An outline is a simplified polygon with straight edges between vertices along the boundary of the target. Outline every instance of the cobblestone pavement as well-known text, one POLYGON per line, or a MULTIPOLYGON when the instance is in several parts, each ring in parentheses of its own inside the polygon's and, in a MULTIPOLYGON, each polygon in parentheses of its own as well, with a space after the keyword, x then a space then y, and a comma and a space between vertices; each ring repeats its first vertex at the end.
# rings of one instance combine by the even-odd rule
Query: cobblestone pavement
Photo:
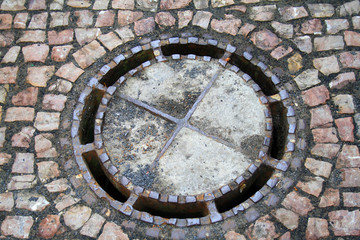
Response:
POLYGON ((360 65, 360 1, 311 0, 307 1, 261 0, 0 0, 0 166, 0 239, 149 239, 153 238, 172 239, 306 239, 358 239, 360 235, 360 156, 359 152, 360 128, 360 85, 358 80, 360 65), (260 197, 256 194, 244 203, 236 216, 233 210, 219 214, 222 221, 201 219, 187 222, 183 219, 168 220, 167 224, 161 224, 149 214, 134 211, 130 217, 122 213, 90 188, 84 172, 79 170, 73 150, 72 133, 73 114, 80 95, 92 77, 100 79, 116 63, 111 59, 120 55, 127 57, 139 47, 158 39, 165 41, 173 36, 187 38, 191 36, 222 41, 256 57, 259 61, 280 79, 284 92, 278 97, 291 99, 296 117, 295 124, 288 123, 296 130, 296 141, 289 139, 296 149, 289 162, 289 170, 277 176, 276 187, 260 197))

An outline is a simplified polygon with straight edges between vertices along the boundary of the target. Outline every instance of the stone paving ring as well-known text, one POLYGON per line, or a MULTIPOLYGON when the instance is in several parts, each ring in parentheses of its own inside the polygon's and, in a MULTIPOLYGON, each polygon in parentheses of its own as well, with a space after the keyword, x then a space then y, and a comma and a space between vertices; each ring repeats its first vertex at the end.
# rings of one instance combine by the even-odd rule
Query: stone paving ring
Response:
POLYGON ((132 48, 129 52, 119 55, 101 69, 98 77, 91 78, 85 89, 80 95, 73 117, 72 136, 76 160, 84 177, 98 197, 105 199, 116 209, 126 215, 149 223, 174 225, 181 227, 215 223, 244 211, 258 202, 275 188, 280 176, 287 170, 295 147, 296 120, 292 102, 277 76, 272 73, 267 66, 246 52, 241 52, 231 45, 212 39, 186 38, 172 37, 132 48))

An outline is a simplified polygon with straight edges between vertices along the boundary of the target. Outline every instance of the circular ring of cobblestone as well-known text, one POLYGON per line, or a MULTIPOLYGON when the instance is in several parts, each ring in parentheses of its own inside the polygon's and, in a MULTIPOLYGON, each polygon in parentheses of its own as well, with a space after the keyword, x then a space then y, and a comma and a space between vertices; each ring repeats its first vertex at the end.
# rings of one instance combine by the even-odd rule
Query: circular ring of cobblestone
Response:
POLYGON ((134 47, 129 51, 116 57, 108 64, 102 67, 98 75, 90 79, 88 84, 80 96, 73 115, 73 126, 71 132, 76 161, 85 179, 91 188, 99 198, 107 200, 111 206, 126 215, 149 223, 174 225, 181 227, 196 225, 204 225, 218 222, 244 211, 262 199, 275 188, 281 174, 287 170, 292 158, 292 154, 295 150, 296 138, 295 134, 296 126, 295 112, 288 93, 282 85, 280 79, 270 71, 269 67, 248 53, 237 51, 236 47, 213 39, 200 39, 196 37, 174 37, 161 40, 155 40, 141 46, 134 47), (116 90, 127 78, 132 76, 156 62, 186 59, 210 61, 212 57, 196 55, 196 50, 185 54, 175 53, 164 56, 161 49, 165 46, 173 46, 180 45, 185 46, 189 44, 196 47, 213 47, 224 52, 221 57, 217 57, 220 64, 241 76, 256 92, 262 104, 266 106, 266 135, 258 158, 247 169, 245 173, 226 185, 211 192, 190 196, 167 195, 137 186, 124 176, 119 176, 119 171, 111 162, 103 143, 101 132, 105 110, 109 101, 116 90), (157 204, 161 207, 170 206, 186 210, 188 208, 202 208, 208 213, 204 216, 192 217, 164 217, 149 213, 142 209, 135 209, 134 206, 140 197, 153 204, 157 204), (272 135, 273 128, 272 111, 269 104, 282 104, 286 113, 286 136, 281 137, 283 141, 282 157, 278 159, 269 153, 271 145, 275 144, 272 135), (111 196, 96 180, 88 166, 88 161, 97 161, 103 170, 105 175, 115 187, 125 198, 119 200, 111 196), (221 208, 222 202, 233 201, 242 192, 250 192, 249 187, 255 181, 254 176, 262 173, 264 167, 269 168, 271 173, 261 187, 248 197, 230 208, 221 208), (118 78, 114 79, 114 72, 122 63, 135 58, 143 53, 152 53, 152 58, 140 61, 135 67, 124 73, 118 78), (88 118, 92 118, 94 133, 93 138, 84 142, 82 138, 82 121, 88 118), (258 71, 255 78, 261 73, 266 79, 267 83, 252 78, 249 74, 242 71, 242 66, 234 59, 241 59, 252 66, 252 70, 258 71), (97 99, 96 105, 89 106, 89 100, 92 96, 97 99), (271 84, 274 91, 265 88, 271 84), (93 112, 90 117, 87 111, 93 112), (262 91, 267 91, 267 96, 262 91))

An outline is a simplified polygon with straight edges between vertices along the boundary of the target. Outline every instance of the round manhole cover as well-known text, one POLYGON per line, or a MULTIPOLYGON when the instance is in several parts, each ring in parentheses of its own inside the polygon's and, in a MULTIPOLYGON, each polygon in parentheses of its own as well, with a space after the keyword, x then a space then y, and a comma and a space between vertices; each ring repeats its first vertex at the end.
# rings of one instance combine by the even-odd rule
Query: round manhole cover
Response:
POLYGON ((112 163, 119 171, 119 176, 125 176, 138 186, 171 195, 195 195, 208 192, 221 187, 242 174, 257 157, 265 135, 265 112, 266 106, 262 105, 253 89, 237 74, 225 69, 215 61, 205 62, 197 60, 180 60, 156 63, 145 69, 139 74, 124 81, 114 94, 108 106, 103 125, 103 141, 112 163))
POLYGON ((72 132, 76 158, 79 166, 91 187, 99 197, 107 199, 111 205, 124 214, 147 222, 159 224, 167 223, 185 226, 214 223, 236 214, 262 199, 276 185, 278 171, 286 171, 295 142, 295 118, 287 93, 281 86, 279 79, 263 64, 247 53, 239 53, 232 45, 224 45, 214 40, 206 40, 194 38, 172 38, 161 41, 157 40, 146 45, 133 48, 129 53, 117 57, 110 63, 101 69, 102 79, 92 78, 79 99, 79 103, 75 110, 72 132))

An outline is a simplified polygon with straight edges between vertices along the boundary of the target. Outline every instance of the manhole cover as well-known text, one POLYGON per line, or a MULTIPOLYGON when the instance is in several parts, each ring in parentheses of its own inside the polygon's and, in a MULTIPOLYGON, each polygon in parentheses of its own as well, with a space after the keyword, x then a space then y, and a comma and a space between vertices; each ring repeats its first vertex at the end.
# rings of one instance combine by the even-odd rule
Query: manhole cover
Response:
POLYGON ((130 52, 119 56, 102 68, 100 77, 92 78, 80 97, 75 111, 72 132, 75 153, 78 164, 90 186, 98 196, 108 200, 112 206, 124 214, 150 223, 186 226, 214 223, 237 214, 263 198, 277 183, 277 173, 287 170, 295 144, 295 117, 287 92, 282 88, 279 79, 263 64, 247 53, 240 53, 232 45, 225 45, 214 40, 190 37, 159 40, 134 48, 130 52))

